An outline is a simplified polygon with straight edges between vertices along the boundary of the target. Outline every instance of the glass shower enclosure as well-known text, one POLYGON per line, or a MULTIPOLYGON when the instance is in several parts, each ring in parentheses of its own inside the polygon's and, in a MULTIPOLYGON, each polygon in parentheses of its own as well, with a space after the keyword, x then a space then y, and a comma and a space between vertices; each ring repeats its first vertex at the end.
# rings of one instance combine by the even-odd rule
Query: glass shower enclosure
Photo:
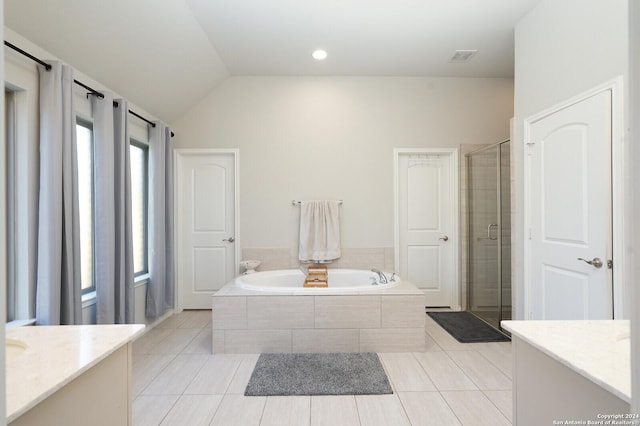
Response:
POLYGON ((500 331, 500 320, 511 319, 511 252, 510 141, 504 141, 466 154, 467 190, 467 281, 468 287, 467 310, 500 331))

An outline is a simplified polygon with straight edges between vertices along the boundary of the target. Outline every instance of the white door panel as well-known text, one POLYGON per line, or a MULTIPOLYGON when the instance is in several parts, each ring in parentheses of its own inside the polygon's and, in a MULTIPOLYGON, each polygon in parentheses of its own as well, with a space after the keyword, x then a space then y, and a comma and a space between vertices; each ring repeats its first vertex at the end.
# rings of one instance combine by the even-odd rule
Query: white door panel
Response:
POLYGON ((420 282, 419 288, 426 289, 432 291, 438 291, 441 282, 440 273, 440 258, 439 254, 440 250, 438 246, 407 246, 407 279, 413 283, 420 282))
POLYGON ((228 225, 226 219, 225 209, 227 196, 226 192, 226 168, 216 164, 201 164, 193 166, 192 173, 191 195, 193 202, 193 232, 225 232, 228 225), (209 191, 215 187, 217 191, 209 191))
POLYGON ((436 167, 431 167, 427 164, 422 164, 418 161, 414 160, 407 164, 407 225, 408 231, 416 232, 423 231, 438 231, 441 226, 440 219, 440 191, 441 169, 436 167))
POLYGON ((182 309, 206 309, 211 307, 211 295, 222 287, 236 275, 236 267, 235 242, 228 239, 235 240, 235 196, 235 154, 182 150, 177 152, 176 161, 176 195, 178 239, 178 272, 179 302, 182 309))
POLYGON ((531 125, 529 156, 531 174, 530 187, 531 224, 530 313, 531 319, 611 319, 613 306, 611 269, 607 268, 607 260, 611 258, 612 229, 611 220, 611 93, 605 91, 547 116, 531 125), (598 269, 577 258, 591 260, 598 257, 604 265, 598 269))
POLYGON ((588 300, 589 274, 570 270, 563 269, 547 265, 542 265, 542 289, 543 297, 542 318, 560 320, 568 320, 582 318, 588 310, 588 300), (571 300, 571 302, 564 305, 557 303, 558 300, 571 300))
POLYGON ((453 206, 455 191, 451 173, 455 173, 452 152, 435 152, 423 153, 399 153, 397 170, 398 220, 398 268, 401 276, 414 284, 425 292, 427 306, 456 306, 452 301, 455 274, 455 252, 453 206))

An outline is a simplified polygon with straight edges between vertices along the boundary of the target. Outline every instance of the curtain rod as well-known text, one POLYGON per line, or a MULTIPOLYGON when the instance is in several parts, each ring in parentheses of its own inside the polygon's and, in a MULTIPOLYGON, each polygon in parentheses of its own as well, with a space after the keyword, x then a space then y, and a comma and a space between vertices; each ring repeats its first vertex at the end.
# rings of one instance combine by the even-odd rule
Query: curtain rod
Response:
MULTIPOLYGON (((47 71, 51 70, 52 66, 44 61, 30 54, 24 50, 10 43, 5 40, 4 45, 27 57, 32 60, 45 67, 47 71)), ((97 96, 102 99, 104 98, 104 94, 75 79, 74 78, 74 83, 82 87, 87 90, 93 95, 97 96)), ((128 112, 134 116, 142 120, 150 125, 155 128, 157 125, 139 114, 129 109, 128 112)), ((113 105, 118 108, 118 102, 113 101, 113 105)), ((174 132, 171 132, 171 137, 175 136, 174 132)))

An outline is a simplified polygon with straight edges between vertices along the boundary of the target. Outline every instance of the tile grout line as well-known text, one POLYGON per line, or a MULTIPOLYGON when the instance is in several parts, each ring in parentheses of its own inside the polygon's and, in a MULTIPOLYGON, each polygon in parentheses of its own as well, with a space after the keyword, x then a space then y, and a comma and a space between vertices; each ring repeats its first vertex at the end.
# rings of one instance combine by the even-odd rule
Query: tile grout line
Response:
MULTIPOLYGON (((159 375, 171 365, 180 355, 186 356, 195 355, 193 354, 184 354, 182 353, 190 343, 194 340, 197 335, 197 332, 187 343, 181 350, 181 351, 175 354, 153 353, 148 355, 162 356, 163 355, 173 355, 170 361, 155 375, 151 379, 147 384, 140 392, 138 396, 143 396, 144 392, 159 375)), ((185 388, 179 396, 178 399, 183 396, 185 391, 201 370, 204 366, 204 363, 198 371, 194 377, 185 388)), ((175 328, 172 332, 177 330, 175 328)))
POLYGON ((451 361, 460 371, 476 388, 476 390, 482 390, 478 383, 476 383, 463 367, 453 358, 449 352, 472 352, 470 351, 444 351, 445 354, 451 361))
MULTIPOLYGON (((489 401, 498 411, 505 419, 511 423, 512 423, 507 417, 505 413, 503 413, 503 412, 486 393, 487 390, 482 390, 483 389, 480 390, 489 401)), ((495 390, 488 390, 491 391, 497 391, 495 390)), ((503 391, 501 390, 496 390, 499 391, 503 391)))
MULTIPOLYGON (((449 354, 449 351, 445 351, 445 353, 450 360, 455 364, 468 379, 476 386, 477 390, 482 390, 482 389, 478 383, 471 377, 467 374, 466 370, 449 354)), ((459 351, 462 352, 468 352, 466 351, 459 351)), ((456 351, 452 351, 450 352, 454 352, 456 351)))
POLYGON ((399 393, 396 394, 396 395, 399 402, 406 417, 408 421, 411 426, 421 426, 419 425, 414 425, 411 419, 405 406, 400 397, 399 393))
POLYGON ((261 425, 264 419, 264 415, 266 408, 268 400, 268 397, 264 397, 264 404, 263 404, 259 420, 258 425, 261 425))
POLYGON ((219 411, 223 401, 226 396, 226 394, 223 394, 213 413, 209 422, 208 421, 208 425, 211 425, 213 422, 216 415, 219 411))
POLYGON ((391 375, 389 373, 389 369, 383 356, 381 356, 381 353, 375 353, 378 357, 383 368, 383 370, 389 381, 393 392, 394 390, 397 395, 398 390, 397 390, 395 382, 391 379, 391 375))
MULTIPOLYGON (((479 354, 484 358, 491 364, 495 367, 503 374, 506 376, 507 376, 503 371, 501 367, 489 357, 485 355, 482 351, 478 351, 479 354)), ((512 378, 511 377, 507 377, 511 380, 512 382, 512 378)))
POLYGON ((231 384, 235 378, 236 374, 237 375, 240 368, 242 366, 243 360, 238 361, 238 362, 234 372, 225 388, 224 393, 226 395, 230 388, 231 384))
MULTIPOLYGON (((451 412, 461 425, 463 424, 461 420, 458 416, 454 409, 450 405, 442 393, 442 390, 438 388, 437 384, 433 380, 426 371, 421 363, 414 354, 412 354, 416 360, 427 376, 433 383, 437 393, 444 402, 451 412)), ((448 358, 451 359, 448 354, 444 349, 443 351, 448 358)), ((465 376, 468 376, 461 370, 462 374, 465 376)), ((477 387, 473 381, 469 378, 470 381, 477 387)), ((455 364, 453 360, 451 361, 455 364)), ((415 425, 418 426, 420 425, 415 425)))
MULTIPOLYGON (((465 426, 461 419, 453 408, 441 392, 439 392, 441 397, 451 412, 456 418, 460 424, 460 425, 465 426)), ((450 392, 469 392, 467 391, 447 391, 450 392)))
MULTIPOLYGON (((203 368, 206 362, 202 364, 202 365, 191 381, 187 385, 180 395, 179 394, 173 405, 169 409, 160 421, 159 426, 167 417, 180 400, 181 398, 185 396, 185 392, 198 375, 203 368)), ((172 362, 176 360, 179 355, 187 356, 195 354, 185 354, 184 352, 187 348, 196 338, 201 332, 197 332, 184 346, 179 353, 175 355, 165 368, 167 368, 172 362)), ((173 331, 182 330, 203 330, 205 327, 182 328, 182 329, 178 327, 173 331)), ((148 387, 155 378, 155 376, 145 388, 148 387)), ((215 411, 217 411, 220 405, 219 403, 215 411)), ((144 388, 141 392, 141 395, 144 391, 144 388)))
MULTIPOLYGON (((172 358, 156 373, 140 391, 134 400, 139 398, 137 397, 144 396, 144 392, 159 375, 173 362, 174 362, 178 355, 179 354, 161 354, 164 355, 172 355, 172 358)), ((154 354, 146 354, 149 355, 154 356, 158 356, 160 355, 154 354)))
POLYGON ((356 395, 352 395, 354 402, 358 419, 359 424, 362 426, 362 421, 358 404, 358 401, 356 395))
POLYGON ((159 422, 158 425, 161 425, 162 423, 167 417, 172 410, 176 405, 180 399, 182 395, 178 395, 178 396, 172 405, 159 422))

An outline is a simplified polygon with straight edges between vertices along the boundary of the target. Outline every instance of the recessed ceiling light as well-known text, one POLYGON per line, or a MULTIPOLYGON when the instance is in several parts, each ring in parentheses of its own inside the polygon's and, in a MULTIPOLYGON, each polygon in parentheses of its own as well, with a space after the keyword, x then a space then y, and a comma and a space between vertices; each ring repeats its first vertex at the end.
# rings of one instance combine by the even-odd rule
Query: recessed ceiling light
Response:
POLYGON ((316 50, 312 53, 312 57, 317 60, 323 60, 327 57, 327 53, 325 50, 319 49, 317 50, 316 50))

